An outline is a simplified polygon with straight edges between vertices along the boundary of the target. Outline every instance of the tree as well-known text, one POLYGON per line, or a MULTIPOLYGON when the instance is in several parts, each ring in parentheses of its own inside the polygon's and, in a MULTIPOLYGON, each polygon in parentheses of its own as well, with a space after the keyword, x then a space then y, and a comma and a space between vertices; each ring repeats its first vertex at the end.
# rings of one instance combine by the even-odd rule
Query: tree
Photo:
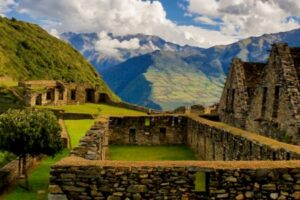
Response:
POLYGON ((8 151, 13 153, 19 157, 19 175, 21 171, 21 160, 22 162, 22 173, 25 177, 25 184, 27 189, 29 189, 28 176, 26 168, 26 161, 28 156, 35 157, 42 154, 44 155, 53 156, 59 152, 63 149, 62 143, 60 135, 61 129, 57 119, 53 113, 49 111, 45 110, 41 110, 31 109, 28 108, 23 110, 9 110, 5 113, 0 116, 0 150, 8 151))

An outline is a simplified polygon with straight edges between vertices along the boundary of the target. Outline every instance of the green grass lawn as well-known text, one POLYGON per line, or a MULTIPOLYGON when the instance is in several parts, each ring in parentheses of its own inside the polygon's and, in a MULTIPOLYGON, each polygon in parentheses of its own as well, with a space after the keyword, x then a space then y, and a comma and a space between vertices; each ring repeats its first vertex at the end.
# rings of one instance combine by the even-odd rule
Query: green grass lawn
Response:
POLYGON ((39 108, 47 108, 52 109, 65 110, 65 112, 70 113, 76 113, 93 114, 110 115, 114 115, 116 116, 121 115, 134 116, 145 115, 145 113, 138 111, 128 109, 124 108, 116 107, 110 105, 104 104, 96 104, 86 103, 88 104, 79 105, 75 105, 57 106, 36 106, 39 108))
POLYGON ((196 160, 195 156, 192 151, 192 150, 187 147, 184 145, 166 146, 168 145, 150 146, 136 146, 116 145, 110 145, 109 148, 109 159, 112 160, 116 160, 139 161, 148 161, 171 160, 196 160))
POLYGON ((89 128, 94 124, 94 120, 87 119, 85 120, 65 120, 65 124, 68 132, 70 136, 71 144, 72 148, 78 146, 79 141, 81 137, 83 137, 89 128))
POLYGON ((29 192, 21 187, 17 186, 14 191, 5 197, 5 200, 32 200, 36 199, 43 200, 47 200, 48 190, 49 175, 50 171, 50 167, 62 158, 67 156, 69 154, 69 150, 65 150, 60 154, 56 155, 54 158, 50 157, 48 157, 41 162, 33 171, 30 175, 29 178, 29 182, 31 189, 29 192))

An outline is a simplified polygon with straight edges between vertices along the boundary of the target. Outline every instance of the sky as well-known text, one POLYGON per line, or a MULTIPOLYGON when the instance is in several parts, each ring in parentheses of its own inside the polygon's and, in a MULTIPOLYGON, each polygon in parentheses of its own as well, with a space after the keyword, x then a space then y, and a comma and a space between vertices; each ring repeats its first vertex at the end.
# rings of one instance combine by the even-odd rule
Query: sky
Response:
MULTIPOLYGON (((36 23, 44 28, 50 33, 58 37, 60 33, 67 32, 85 33, 92 32, 98 33, 106 40, 109 32, 115 35, 135 34, 139 33, 151 35, 156 35, 168 41, 183 45, 189 45, 207 48, 215 45, 228 44, 247 37, 292 30, 300 27, 300 0, 0 0, 0 15, 8 17, 14 17, 20 20, 36 23)), ((131 47, 135 46, 136 41, 129 41, 121 45, 131 47)))

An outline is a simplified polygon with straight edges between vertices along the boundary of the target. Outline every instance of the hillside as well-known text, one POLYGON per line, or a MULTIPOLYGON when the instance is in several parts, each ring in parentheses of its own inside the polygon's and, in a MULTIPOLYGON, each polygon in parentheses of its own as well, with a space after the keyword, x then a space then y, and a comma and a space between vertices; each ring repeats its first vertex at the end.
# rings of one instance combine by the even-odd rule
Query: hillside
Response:
POLYGON ((15 80, 33 80, 44 79, 63 80, 66 82, 73 82, 80 83, 87 82, 91 84, 99 84, 105 92, 107 92, 116 102, 119 98, 110 90, 93 67, 80 53, 65 42, 58 39, 50 35, 43 29, 36 25, 32 24, 0 17, 0 77, 9 77, 15 80))
POLYGON ((207 102, 218 102, 218 96, 222 90, 222 84, 224 81, 225 76, 213 77, 209 77, 199 70, 196 65, 188 64, 184 62, 180 54, 175 54, 171 52, 162 52, 158 51, 153 53, 148 54, 132 58, 121 64, 110 68, 103 73, 106 80, 108 80, 112 89, 125 101, 147 106, 151 108, 169 110, 178 107, 184 104, 194 104, 198 103, 203 104, 207 104, 207 102))

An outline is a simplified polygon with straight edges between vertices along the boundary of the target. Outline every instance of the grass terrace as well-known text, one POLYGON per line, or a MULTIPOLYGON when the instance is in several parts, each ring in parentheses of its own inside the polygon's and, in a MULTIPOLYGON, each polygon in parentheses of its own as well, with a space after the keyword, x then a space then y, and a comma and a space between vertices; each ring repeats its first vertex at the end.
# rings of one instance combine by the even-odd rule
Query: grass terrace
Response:
POLYGON ((132 116, 138 116, 145 115, 145 113, 143 112, 113 106, 105 104, 98 104, 86 103, 88 104, 76 105, 54 106, 37 106, 37 108, 49 109, 58 110, 63 110, 67 113, 77 113, 84 114, 103 115, 112 115, 117 116, 121 115, 132 116))
POLYGON ((191 149, 184 145, 175 145, 167 146, 169 145, 148 146, 144 146, 124 145, 110 145, 109 148, 109 160, 113 160, 134 161, 162 161, 166 160, 170 161, 171 160, 175 161, 182 160, 197 160, 194 154, 191 149))

